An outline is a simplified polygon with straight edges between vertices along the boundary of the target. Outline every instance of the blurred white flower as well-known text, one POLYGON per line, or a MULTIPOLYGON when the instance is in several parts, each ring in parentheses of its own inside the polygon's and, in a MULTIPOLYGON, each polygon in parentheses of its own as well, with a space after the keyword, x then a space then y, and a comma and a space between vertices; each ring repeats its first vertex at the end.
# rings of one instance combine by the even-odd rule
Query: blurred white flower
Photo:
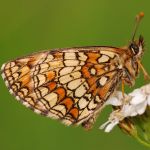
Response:
POLYGON ((115 95, 108 100, 105 105, 119 106, 119 108, 118 109, 113 111, 110 115, 107 122, 100 126, 100 129, 104 129, 106 133, 107 132, 110 132, 119 122, 128 117, 132 117, 134 116, 141 115, 145 112, 148 105, 150 105, 150 84, 148 84, 138 89, 136 89, 132 92, 127 95, 126 93, 124 98, 122 95, 122 92, 118 91, 115 94, 115 95))

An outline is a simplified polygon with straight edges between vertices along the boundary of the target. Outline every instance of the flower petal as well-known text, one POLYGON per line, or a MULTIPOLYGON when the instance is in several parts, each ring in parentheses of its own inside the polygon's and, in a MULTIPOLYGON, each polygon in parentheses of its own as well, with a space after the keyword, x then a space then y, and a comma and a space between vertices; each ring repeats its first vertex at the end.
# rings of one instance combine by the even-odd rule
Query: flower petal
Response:
POLYGON ((148 95, 147 98, 148 105, 150 106, 150 95, 148 95))
POLYGON ((146 95, 141 91, 143 90, 137 89, 135 90, 131 93, 128 95, 133 97, 130 102, 131 105, 136 105, 141 103, 146 100, 146 95))
POLYGON ((113 97, 109 98, 105 104, 106 105, 119 106, 123 105, 122 104, 122 100, 117 98, 118 97, 113 97))
POLYGON ((144 101, 144 102, 140 104, 135 107, 137 113, 140 115, 144 113, 146 109, 147 105, 147 101, 144 101))

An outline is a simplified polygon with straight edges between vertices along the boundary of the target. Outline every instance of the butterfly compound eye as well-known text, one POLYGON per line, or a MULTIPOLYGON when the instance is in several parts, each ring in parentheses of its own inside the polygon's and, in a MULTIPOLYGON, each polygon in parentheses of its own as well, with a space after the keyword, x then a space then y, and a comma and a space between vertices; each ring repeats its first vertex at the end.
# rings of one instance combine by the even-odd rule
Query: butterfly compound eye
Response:
POLYGON ((131 45, 129 47, 132 51, 134 55, 137 55, 139 53, 139 49, 138 45, 134 44, 136 43, 131 43, 131 45))

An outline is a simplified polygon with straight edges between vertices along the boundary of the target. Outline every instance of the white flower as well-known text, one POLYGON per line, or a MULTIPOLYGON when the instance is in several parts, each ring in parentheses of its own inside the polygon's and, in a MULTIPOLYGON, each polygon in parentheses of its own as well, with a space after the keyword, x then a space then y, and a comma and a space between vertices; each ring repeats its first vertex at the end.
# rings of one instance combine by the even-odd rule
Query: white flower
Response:
POLYGON ((145 92, 140 89, 136 89, 131 93, 128 95, 132 97, 131 102, 130 100, 131 105, 135 105, 135 106, 143 102, 143 100, 144 102, 146 98, 146 94, 144 93, 145 92))
POLYGON ((148 105, 150 105, 150 95, 147 96, 148 105))
POLYGON ((122 97, 122 93, 123 92, 117 91, 114 96, 110 98, 106 101, 105 106, 108 105, 117 106, 121 106, 123 104, 122 97))
POLYGON ((129 94, 127 96, 125 93, 125 97, 122 96, 122 92, 116 92, 116 94, 107 101, 105 105, 120 106, 118 110, 116 110, 111 113, 109 118, 108 121, 101 126, 100 125, 100 129, 105 129, 105 132, 109 132, 121 121, 125 118, 127 117, 131 117, 139 115, 142 115, 145 111, 148 105, 150 105, 150 84, 149 84, 135 90, 129 94))

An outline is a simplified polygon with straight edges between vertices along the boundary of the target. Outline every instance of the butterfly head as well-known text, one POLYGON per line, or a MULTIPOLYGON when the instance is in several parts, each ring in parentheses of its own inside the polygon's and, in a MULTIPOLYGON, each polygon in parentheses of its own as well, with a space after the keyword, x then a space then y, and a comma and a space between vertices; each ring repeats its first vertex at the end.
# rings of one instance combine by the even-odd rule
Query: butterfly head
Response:
POLYGON ((134 56, 138 58, 142 58, 141 57, 144 51, 144 40, 142 36, 140 36, 138 40, 135 41, 135 40, 130 43, 129 48, 131 51, 131 52, 133 55, 134 56))

